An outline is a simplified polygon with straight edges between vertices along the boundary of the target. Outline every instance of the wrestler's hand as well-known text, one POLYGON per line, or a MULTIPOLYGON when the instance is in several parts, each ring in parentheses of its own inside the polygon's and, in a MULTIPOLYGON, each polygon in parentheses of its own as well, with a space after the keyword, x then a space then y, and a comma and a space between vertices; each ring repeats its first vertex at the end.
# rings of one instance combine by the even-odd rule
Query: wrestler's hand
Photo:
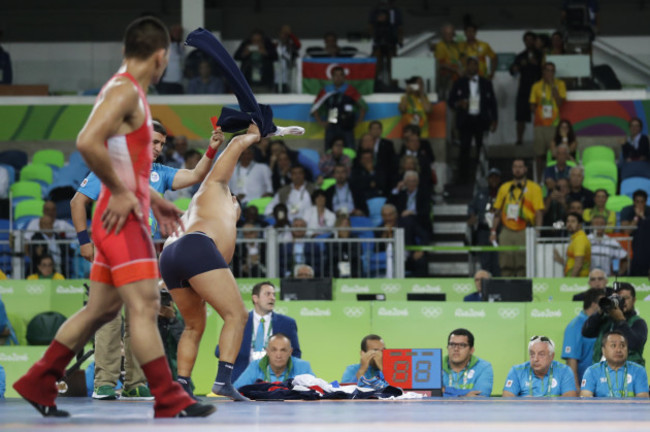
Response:
POLYGON ((92 263, 94 258, 94 247, 93 243, 87 243, 81 246, 80 247, 80 254, 83 258, 92 263))
POLYGON ((217 150, 224 141, 224 136, 223 132, 220 127, 217 127, 216 129, 212 131, 212 136, 211 134, 209 146, 215 150, 217 150))
POLYGON ((103 228, 109 233, 115 228, 115 234, 119 234, 127 219, 131 213, 134 213, 137 218, 142 220, 142 212, 140 204, 134 193, 128 190, 112 194, 109 200, 106 208, 102 215, 103 228))
POLYGON ((158 196, 157 199, 151 201, 151 207, 158 224, 159 229, 162 236, 166 237, 177 231, 179 227, 182 231, 185 229, 181 220, 181 216, 183 212, 172 203, 158 196))

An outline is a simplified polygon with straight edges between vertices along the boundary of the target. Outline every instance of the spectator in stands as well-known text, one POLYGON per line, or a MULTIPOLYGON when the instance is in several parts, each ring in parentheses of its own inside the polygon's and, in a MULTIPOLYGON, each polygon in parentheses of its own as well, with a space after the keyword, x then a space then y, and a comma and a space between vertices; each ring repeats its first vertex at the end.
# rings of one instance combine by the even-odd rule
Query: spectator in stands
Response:
MULTIPOLYGON (((2 48, 0 44, 0 84, 10 85, 13 81, 13 74, 11 61, 10 54, 2 48)), ((0 30, 0 41, 2 40, 3 34, 3 30, 0 30)))
POLYGON ((315 189, 311 195, 313 206, 306 210, 304 216, 308 228, 307 237, 313 237, 330 232, 335 223, 336 219, 336 214, 326 207, 327 197, 326 192, 321 189, 315 189))
POLYGON ((561 119, 556 128, 554 137, 550 143, 550 150, 553 158, 557 158, 557 150, 561 144, 568 145, 569 153, 568 159, 576 163, 576 155, 578 144, 571 122, 565 119, 561 119))
POLYGON ((292 162, 287 152, 283 152, 278 154, 277 159, 273 167, 272 172, 272 184, 274 192, 279 190, 279 189, 288 185, 291 183, 291 178, 292 162))
POLYGON ((372 169, 376 182, 376 187, 380 194, 385 194, 390 188, 395 176, 395 159, 388 160, 389 153, 385 151, 382 155, 375 151, 375 145, 376 141, 370 133, 364 133, 359 142, 359 147, 357 151, 357 155, 353 163, 353 174, 358 174, 365 168, 362 164, 363 154, 368 153, 371 155, 372 163, 372 169))
POLYGON ((314 190, 314 184, 305 181, 305 170, 303 166, 298 165, 291 168, 291 183, 280 188, 273 197, 273 198, 266 208, 265 214, 270 215, 276 204, 281 203, 285 204, 289 210, 288 218, 291 222, 298 217, 304 220, 305 212, 312 206, 311 199, 311 195, 314 190))
MULTIPOLYGON (((585 223, 589 224, 595 216, 599 216, 603 217, 607 224, 607 226, 614 227, 616 224, 616 216, 615 212, 606 209, 606 205, 609 195, 605 189, 597 189, 594 193, 594 207, 585 209, 583 213, 583 218, 585 223)), ((613 230, 609 228, 608 232, 612 232, 613 230)))
POLYGON ((252 32, 248 39, 243 40, 234 55, 234 59, 241 62, 241 70, 254 93, 271 93, 275 82, 274 69, 274 64, 278 59, 277 50, 272 42, 261 30, 257 29, 252 32))
POLYGON ((529 99, 531 110, 534 114, 534 148, 537 159, 538 173, 539 178, 545 165, 545 160, 549 145, 553 139, 556 127, 559 123, 560 119, 560 109, 566 99, 566 87, 563 81, 555 78, 555 63, 548 62, 543 66, 542 79, 532 86, 529 99))
POLYGON ((324 43, 324 53, 317 56, 334 57, 342 57, 342 48, 338 44, 338 36, 333 32, 326 32, 323 39, 324 43))
POLYGON ((188 141, 186 137, 182 135, 174 136, 166 136, 166 132, 163 128, 164 133, 160 134, 167 140, 162 142, 165 146, 165 151, 163 164, 171 167, 181 169, 185 162, 183 155, 188 151, 188 141))
POLYGON ((373 161, 373 155, 371 150, 366 150, 358 152, 356 162, 358 162, 358 166, 354 167, 351 174, 350 181, 360 193, 365 201, 369 199, 384 195, 386 191, 381 187, 388 184, 388 179, 376 170, 373 161))
POLYGON ((567 198, 568 202, 579 201, 582 205, 581 215, 584 208, 590 208, 594 206, 594 195, 592 191, 583 187, 584 175, 584 168, 581 166, 576 166, 571 168, 569 175, 569 192, 567 198))
POLYGON ((555 31, 551 36, 551 42, 550 49, 548 54, 553 55, 562 55, 566 54, 564 42, 564 39, 562 35, 559 31, 555 31))
POLYGON ((492 365, 487 361, 474 356, 474 336, 469 330, 461 328, 451 332, 448 337, 448 354, 442 361, 443 375, 444 396, 456 396, 473 397, 478 396, 489 397, 492 391, 493 383, 493 372, 492 365))
POLYGON ((276 83, 279 84, 279 93, 291 93, 291 85, 292 73, 295 66, 295 61, 299 56, 299 52, 301 47, 301 43, 297 36, 293 33, 290 26, 286 24, 280 28, 280 31, 276 45, 279 60, 280 70, 280 74, 276 78, 276 83))
MULTIPOLYGON (((560 178, 555 184, 554 188, 549 190, 549 192, 544 200, 543 221, 543 226, 548 227, 554 226, 556 222, 565 220, 569 212, 567 201, 567 195, 569 190, 568 181, 566 178, 560 178)), ((558 234, 551 231, 542 231, 542 236, 556 237, 558 234)))
POLYGON ((199 76, 192 78, 189 82, 187 92, 189 94, 220 94, 224 93, 224 88, 223 81, 218 77, 213 74, 209 60, 202 60, 199 64, 199 76))
POLYGON ((290 149, 283 140, 279 139, 275 139, 269 143, 269 151, 266 156, 264 160, 260 161, 268 164, 273 171, 274 166, 277 161, 277 157, 282 153, 287 153, 292 164, 298 164, 298 156, 299 152, 294 150, 290 149))
MULTIPOLYGON (((530 226, 542 226, 544 205, 541 188, 534 182, 526 179, 527 168, 523 159, 517 158, 513 161, 512 168, 513 180, 505 183, 500 187, 494 205, 495 213, 494 224, 491 230, 490 242, 496 242, 498 229, 500 225, 504 226, 499 236, 499 244, 505 246, 525 246, 525 227, 530 226)), ((520 252, 501 252, 499 259, 502 277, 518 276, 525 277, 525 251, 520 252)))
POLYGON ((587 338, 582 335, 582 328, 584 323, 590 315, 600 310, 598 304, 600 300, 605 294, 605 290, 601 288, 591 288, 584 294, 583 308, 577 316, 571 320, 565 329, 562 352, 562 358, 571 369, 575 378, 576 388, 579 387, 584 373, 587 368, 592 365, 593 349, 596 338, 587 338))
POLYGON ((556 164, 546 167, 543 176, 543 181, 547 188, 547 191, 552 191, 555 187, 557 180, 562 179, 568 179, 571 168, 566 164, 569 157, 569 147, 563 143, 557 148, 556 157, 556 164))
POLYGON ((260 217, 258 206, 250 205, 245 207, 242 214, 243 218, 238 221, 237 226, 239 228, 243 227, 245 224, 249 224, 257 228, 263 228, 269 225, 261 215, 260 217))
POLYGON ((564 266, 564 273, 565 277, 579 277, 588 276, 591 265, 591 245, 587 236, 582 227, 583 221, 582 216, 578 213, 568 213, 566 220, 566 229, 571 236, 569 245, 567 251, 567 257, 565 260, 558 251, 554 248, 554 260, 564 266))
MULTIPOLYGON (((399 153, 400 159, 406 155, 417 157, 420 165, 421 184, 425 185, 431 189, 435 183, 436 175, 433 163, 435 162, 435 156, 432 150, 430 142, 426 139, 421 138, 421 131, 419 127, 415 125, 406 125, 403 129, 403 144, 399 153)), ((386 169, 392 169, 394 173, 395 168, 391 167, 385 163, 386 169)), ((393 180, 399 181, 399 177, 393 180)))
MULTIPOLYGON (((468 217, 467 224, 472 230, 472 234, 473 244, 480 246, 491 246, 490 237, 490 232, 494 223, 494 215, 492 210, 501 182, 501 172, 496 168, 492 168, 488 171, 487 178, 487 187, 482 187, 477 189, 472 200, 468 206, 468 217)), ((501 275, 498 259, 498 253, 494 252, 483 252, 479 254, 481 268, 486 270, 496 277, 501 275)))
POLYGON ((405 240, 417 241, 409 244, 421 244, 426 245, 430 244, 433 231, 430 218, 431 210, 431 201, 430 190, 426 187, 420 187, 418 173, 414 171, 407 171, 404 175, 403 179, 392 192, 387 202, 394 204, 402 220, 402 224, 409 227, 408 231, 412 231, 412 235, 405 233, 405 240))
POLYGON ((449 96, 448 103, 451 108, 455 109, 456 115, 456 126, 459 131, 461 144, 460 149, 459 166, 457 183, 468 183, 473 180, 472 175, 475 171, 475 160, 478 160, 483 142, 483 136, 488 130, 494 132, 497 127, 498 116, 496 96, 491 81, 478 75, 479 71, 479 61, 477 57, 467 57, 466 62, 466 75, 455 82, 449 96), (476 146, 476 158, 471 158, 471 150, 472 140, 476 146))
POLYGON ((584 212, 584 207, 581 201, 577 200, 573 199, 575 200, 570 201, 568 205, 568 213, 572 213, 583 214, 584 212))
POLYGON ((601 349, 604 360, 588 368, 584 375, 580 395, 582 397, 594 397, 623 398, 634 397, 647 399, 649 395, 647 374, 644 367, 628 360, 628 347, 625 335, 620 330, 612 330, 603 336, 601 349), (619 379, 619 371, 621 376, 619 379))
POLYGON ((391 80, 391 59, 397 55, 397 47, 403 45, 403 26, 401 10, 394 5, 394 0, 380 0, 378 5, 370 12, 369 19, 369 28, 372 39, 372 56, 377 59, 376 76, 377 80, 381 80, 383 74, 384 76, 384 82, 388 84, 391 80))
POLYGON ((360 247, 360 243, 351 243, 345 239, 350 239, 352 232, 348 229, 344 229, 351 227, 349 216, 344 213, 337 213, 337 218, 335 224, 335 228, 342 228, 336 232, 340 241, 336 243, 327 243, 326 245, 329 249, 328 257, 330 255, 333 268, 333 277, 340 278, 359 277, 360 271, 359 265, 360 247))
POLYGON ((319 168, 322 177, 329 178, 334 176, 334 170, 337 165, 344 165, 349 175, 352 165, 352 161, 349 156, 343 153, 344 145, 344 139, 341 137, 336 137, 331 145, 331 151, 323 154, 320 159, 319 168))
POLYGON ((635 276, 650 277, 650 242, 647 240, 650 239, 650 218, 639 218, 632 236, 632 260, 630 270, 630 275, 635 276))
POLYGON ((405 155, 400 158, 397 180, 392 183, 391 189, 396 187, 397 183, 401 182, 403 177, 404 173, 408 171, 414 171, 420 174, 420 164, 416 156, 405 155))
POLYGON ((47 200, 43 206, 43 217, 32 219, 28 224, 24 233, 24 238, 26 242, 26 251, 31 258, 31 272, 35 272, 38 260, 41 256, 50 255, 54 260, 56 270, 61 272, 67 275, 69 268, 68 258, 72 255, 69 246, 65 244, 59 244, 58 240, 74 238, 76 235, 74 228, 69 222, 61 219, 56 219, 56 204, 52 201, 47 200))
POLYGON ((162 77, 156 87, 159 94, 183 94, 184 90, 182 82, 183 76, 184 48, 183 27, 179 24, 175 24, 170 27, 169 31, 171 43, 168 51, 169 55, 168 65, 162 77))
POLYGON ((387 173, 393 172, 396 166, 395 162, 396 158, 393 142, 382 137, 383 133, 383 126, 381 122, 377 120, 374 120, 369 123, 368 133, 374 141, 373 152, 377 167, 381 171, 387 173))
POLYGON ((244 242, 237 245, 237 253, 234 254, 232 263, 233 273, 238 277, 244 277, 257 278, 266 276, 266 243, 262 242, 260 238, 260 233, 257 229, 259 227, 252 223, 244 223, 241 227, 243 232, 242 234, 244 242))
POLYGON ((455 27, 451 24, 447 23, 442 26, 440 31, 441 39, 435 46, 433 50, 436 61, 437 71, 436 77, 437 79, 436 91, 440 100, 445 100, 449 97, 449 92, 454 82, 462 75, 463 71, 462 56, 458 44, 455 39, 455 27))
POLYGON ((608 280, 607 275, 602 269, 593 269, 589 274, 588 284, 590 288, 594 288, 605 289, 607 285, 608 280))
POLYGON ((368 214, 367 202, 364 198, 364 194, 360 192, 359 185, 350 184, 348 180, 348 171, 346 167, 342 165, 337 165, 334 169, 334 177, 337 182, 326 190, 327 206, 330 210, 337 214, 341 213, 346 215, 359 216, 364 216, 368 214))
POLYGON ((465 26, 465 31, 466 41, 458 44, 461 55, 465 60, 465 67, 467 67, 467 60, 472 57, 476 58, 478 62, 478 75, 491 80, 496 72, 498 64, 498 58, 496 54, 488 43, 477 39, 476 36, 478 29, 477 25, 468 22, 465 26), (489 58, 489 67, 488 65, 489 58))
POLYGON ((432 111, 432 105, 428 98, 422 77, 418 76, 414 76, 406 81, 407 89, 405 94, 401 96, 400 102, 397 107, 402 115, 402 125, 410 124, 417 125, 423 132, 425 136, 428 136, 428 116, 432 111))
POLYGON ((361 342, 360 363, 347 366, 341 378, 341 383, 357 383, 362 378, 371 380, 381 375, 383 363, 383 352, 385 348, 385 344, 382 338, 375 334, 369 334, 363 338, 361 342))
POLYGON ((230 190, 244 205, 248 202, 262 197, 273 196, 273 188, 271 172, 267 164, 261 163, 254 162, 254 150, 249 146, 241 155, 229 183, 230 190))
POLYGON ((515 119, 517 123, 517 138, 516 145, 522 145, 523 141, 523 135, 525 131, 526 123, 530 123, 531 119, 531 113, 529 101, 530 93, 533 84, 541 79, 541 67, 543 59, 543 53, 535 47, 536 34, 530 31, 526 31, 523 37, 525 48, 523 52, 519 53, 510 67, 510 71, 511 75, 515 76, 519 75, 519 80, 516 101, 515 119))
MULTIPOLYGON (((427 239, 428 233, 419 231, 417 226, 411 226, 405 225, 406 218, 400 218, 397 208, 392 203, 387 203, 382 207, 381 212, 382 222, 378 228, 387 228, 378 232, 381 238, 394 238, 393 228, 404 228, 404 241, 406 245, 415 245, 418 232, 421 238, 427 239)), ((406 269, 411 273, 411 277, 428 277, 428 266, 426 254, 422 251, 414 251, 407 254, 406 269)), ((379 249, 384 249, 388 247, 385 243, 379 243, 379 249)))
POLYGON ((482 281, 491 279, 492 275, 491 273, 485 270, 478 270, 474 275, 474 281, 476 289, 476 292, 469 294, 464 297, 463 301, 468 302, 483 301, 482 292, 482 281))
POLYGON ((617 307, 609 301, 610 307, 601 307, 600 311, 592 313, 584 324, 582 330, 583 337, 597 338, 595 343, 592 361, 597 364, 602 356, 601 345, 605 333, 612 330, 620 330, 625 336, 628 342, 629 354, 628 360, 644 365, 643 351, 647 338, 648 329, 646 321, 638 315, 635 309, 636 291, 632 284, 625 282, 619 282, 619 287, 616 293, 620 299, 617 307))
POLYGON ((650 217, 650 206, 647 205, 648 195, 644 190, 640 189, 633 192, 633 205, 627 206, 622 209, 620 214, 621 226, 638 226, 639 222, 643 221, 650 217))
MULTIPOLYGON (((196 184, 175 190, 166 190, 164 196, 167 200, 173 201, 180 198, 191 198, 196 192, 200 186, 200 182, 196 184)), ((194 149, 189 149, 184 154, 184 162, 182 166, 183 169, 194 170, 203 156, 200 152, 194 149)))
POLYGON ((322 276, 323 262, 324 258, 322 253, 320 245, 314 242, 305 242, 307 225, 304 219, 296 218, 291 225, 291 241, 286 243, 281 243, 279 247, 279 264, 281 277, 290 277, 294 272, 297 265, 304 264, 309 264, 318 276, 322 276))
POLYGON ((310 266, 306 264, 303 264, 296 266, 294 270, 293 277, 297 279, 313 279, 314 277, 314 269, 310 266))
POLYGON ((54 266, 54 261, 51 255, 44 255, 39 258, 37 265, 37 272, 30 275, 25 279, 30 280, 45 279, 58 280, 62 280, 66 278, 63 275, 55 271, 54 266))
POLYGON ((529 396, 536 397, 576 397, 577 394, 573 372, 569 367, 554 360, 555 350, 553 341, 545 336, 534 336, 529 343, 528 348, 530 359, 529 361, 511 368, 508 374, 503 391, 503 397, 529 396))
POLYGON ((622 144, 622 157, 625 162, 636 161, 645 161, 650 160, 650 141, 647 135, 642 133, 643 127, 642 121, 638 117, 633 117, 629 122, 629 136, 622 144))
MULTIPOLYGON (((345 82, 345 70, 340 66, 336 66, 331 69, 332 84, 327 84, 318 94, 311 109, 311 113, 315 119, 325 130, 325 146, 330 145, 336 136, 343 136, 346 147, 354 148, 354 127, 363 121, 367 107, 360 93, 351 85, 345 82)), ((324 150, 330 150, 327 146, 324 150)))
POLYGON ((537 33, 536 35, 535 46, 537 50, 541 52, 544 56, 550 51, 551 44, 551 40, 549 35, 545 33, 537 33))
POLYGON ((7 278, 6 274, 0 269, 0 280, 6 280, 7 278))
POLYGON ((292 355, 294 350, 292 346, 291 341, 285 334, 276 331, 269 339, 265 350, 266 354, 261 359, 253 360, 241 374, 233 384, 235 388, 240 388, 247 385, 254 384, 258 379, 268 382, 280 382, 294 378, 298 375, 305 374, 315 375, 309 362, 301 359, 292 355))
POLYGON ((608 275, 625 275, 627 268, 627 253, 618 241, 606 235, 605 225, 609 225, 604 216, 597 215, 593 217, 591 226, 593 230, 588 236, 591 246, 591 269, 602 269, 608 275))

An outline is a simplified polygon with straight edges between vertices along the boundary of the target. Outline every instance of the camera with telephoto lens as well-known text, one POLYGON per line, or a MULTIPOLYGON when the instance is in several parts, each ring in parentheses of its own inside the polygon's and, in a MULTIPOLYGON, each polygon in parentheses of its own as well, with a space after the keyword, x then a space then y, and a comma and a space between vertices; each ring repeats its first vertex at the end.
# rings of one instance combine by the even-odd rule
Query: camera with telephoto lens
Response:
POLYGON ((616 293, 620 290, 620 282, 614 282, 612 291, 608 288, 607 290, 610 295, 601 298, 598 303, 601 310, 604 314, 608 314, 613 310, 617 308, 622 311, 624 307, 625 303, 625 299, 616 293))
POLYGON ((161 306, 171 306, 172 302, 172 297, 169 291, 168 290, 164 290, 160 289, 161 306))

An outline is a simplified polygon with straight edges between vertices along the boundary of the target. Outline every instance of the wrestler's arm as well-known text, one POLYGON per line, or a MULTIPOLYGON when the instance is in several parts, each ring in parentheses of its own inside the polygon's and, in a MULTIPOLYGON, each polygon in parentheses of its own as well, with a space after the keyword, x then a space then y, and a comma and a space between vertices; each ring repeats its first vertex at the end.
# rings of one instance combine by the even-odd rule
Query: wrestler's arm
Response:
MULTIPOLYGON (((258 128, 255 124, 251 124, 248 129, 246 134, 240 135, 233 138, 218 158, 213 168, 206 179, 207 181, 227 184, 232 176, 237 163, 244 150, 260 140, 260 132, 258 128)), ((223 134, 221 130, 213 131, 213 136, 219 136, 223 142, 223 134)))
MULTIPOLYGON (((188 187, 201 182, 206 177, 210 170, 213 160, 214 159, 208 157, 204 154, 193 170, 183 169, 178 170, 174 177, 172 184, 172 189, 176 190, 188 187)), ((219 139, 215 138, 214 133, 210 139, 209 147, 213 149, 216 152, 223 141, 223 138, 219 139)))

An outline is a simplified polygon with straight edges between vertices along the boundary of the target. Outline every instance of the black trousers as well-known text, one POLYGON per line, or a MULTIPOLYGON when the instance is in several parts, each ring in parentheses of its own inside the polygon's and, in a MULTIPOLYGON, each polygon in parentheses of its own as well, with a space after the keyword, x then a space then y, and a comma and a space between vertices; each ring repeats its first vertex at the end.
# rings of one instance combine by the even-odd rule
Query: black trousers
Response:
POLYGON ((480 150, 483 144, 483 136, 485 132, 485 128, 484 121, 478 116, 468 115, 465 119, 462 126, 459 127, 460 147, 460 154, 458 162, 459 166, 458 173, 458 180, 462 183, 470 183, 473 178, 476 166, 476 161, 471 159, 471 145, 473 140, 475 141, 477 150, 477 159, 480 154, 480 150))

